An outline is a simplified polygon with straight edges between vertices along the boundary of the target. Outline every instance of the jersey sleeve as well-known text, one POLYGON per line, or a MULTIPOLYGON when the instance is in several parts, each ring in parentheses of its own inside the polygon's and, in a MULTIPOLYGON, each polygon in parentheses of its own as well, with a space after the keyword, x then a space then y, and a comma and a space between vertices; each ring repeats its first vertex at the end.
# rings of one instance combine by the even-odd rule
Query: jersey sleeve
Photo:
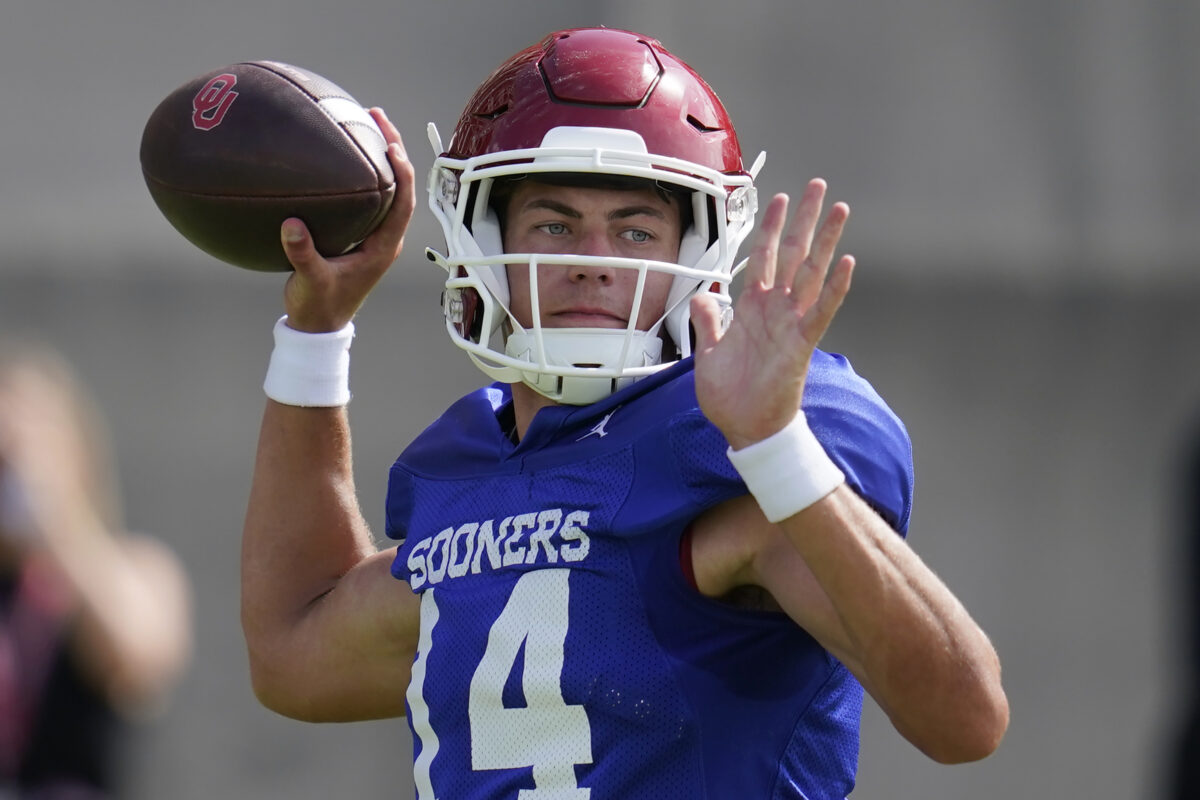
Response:
POLYGON ((911 441, 905 426, 869 383, 856 374, 846 359, 839 355, 816 351, 806 387, 803 405, 810 426, 830 457, 846 475, 847 483, 900 534, 907 535, 913 497, 914 477, 911 441))
MULTIPOLYGON (((858 375, 843 356, 815 351, 802 403, 811 428, 833 461, 845 472, 847 483, 901 535, 907 534, 914 485, 911 441, 903 423, 868 382, 858 375)), ((657 505, 660 515, 693 516, 725 500, 748 493, 744 483, 728 459, 726 438, 701 412, 695 398, 693 380, 680 380, 664 388, 664 402, 673 410, 644 442, 637 462, 643 478, 636 482, 640 497, 634 498, 644 520, 648 506, 657 505)))
POLYGON ((483 472, 511 446, 496 423, 495 412, 511 399, 507 388, 497 384, 474 391, 454 403, 407 447, 396 460, 389 471, 385 515, 385 532, 388 537, 401 542, 405 540, 416 501, 416 476, 423 475, 478 471, 483 472))

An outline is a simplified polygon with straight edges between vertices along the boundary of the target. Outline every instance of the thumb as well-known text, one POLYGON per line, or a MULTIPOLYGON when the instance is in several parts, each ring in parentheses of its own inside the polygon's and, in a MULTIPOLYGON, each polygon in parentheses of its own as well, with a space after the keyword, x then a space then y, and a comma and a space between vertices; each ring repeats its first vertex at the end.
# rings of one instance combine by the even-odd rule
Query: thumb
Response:
POLYGON ((317 262, 321 260, 321 256, 316 250, 306 226, 302 220, 293 217, 285 220, 281 226, 281 240, 283 248, 288 259, 296 271, 307 274, 311 273, 317 262))
POLYGON ((696 337, 695 351, 700 352, 708 349, 715 345, 721 337, 721 312, 720 305, 715 296, 707 292, 700 292, 690 300, 690 312, 691 320, 696 337))

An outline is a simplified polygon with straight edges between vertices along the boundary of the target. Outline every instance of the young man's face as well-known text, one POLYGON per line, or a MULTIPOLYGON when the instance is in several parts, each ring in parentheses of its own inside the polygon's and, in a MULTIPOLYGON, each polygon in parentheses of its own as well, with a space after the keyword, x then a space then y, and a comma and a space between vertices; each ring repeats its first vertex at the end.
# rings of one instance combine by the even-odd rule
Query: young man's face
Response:
MULTIPOLYGON (((504 250, 511 253, 567 254, 623 257, 676 263, 681 235, 681 214, 676 200, 652 188, 620 189, 562 186, 522 181, 509 199, 504 229, 504 250)), ((605 267, 540 264, 537 270, 542 327, 626 328, 639 276, 635 270, 605 267)), ((673 276, 652 270, 648 273, 636 326, 645 331, 663 315, 673 276)), ((527 330, 532 324, 528 269, 522 265, 509 265, 508 272, 512 313, 527 330)))

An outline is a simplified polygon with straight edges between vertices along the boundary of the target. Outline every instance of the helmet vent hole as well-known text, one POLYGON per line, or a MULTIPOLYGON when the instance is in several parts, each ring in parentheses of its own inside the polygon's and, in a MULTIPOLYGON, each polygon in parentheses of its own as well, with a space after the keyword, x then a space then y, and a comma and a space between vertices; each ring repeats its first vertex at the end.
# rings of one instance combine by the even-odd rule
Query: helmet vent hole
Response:
POLYGON ((504 104, 489 112, 478 112, 473 115, 477 118, 487 120, 494 120, 505 114, 508 110, 508 105, 504 104))
POLYGON ((686 118, 687 122, 699 131, 706 133, 719 131, 720 128, 708 126, 696 117, 689 114, 686 118))

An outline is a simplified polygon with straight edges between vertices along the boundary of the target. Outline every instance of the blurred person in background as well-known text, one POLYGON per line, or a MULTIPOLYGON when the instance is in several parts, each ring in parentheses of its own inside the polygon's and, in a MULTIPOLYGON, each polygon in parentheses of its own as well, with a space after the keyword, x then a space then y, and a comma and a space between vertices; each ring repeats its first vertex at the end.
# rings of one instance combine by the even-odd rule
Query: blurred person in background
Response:
POLYGON ((175 554, 156 539, 127 532, 122 524, 116 475, 101 414, 64 358, 46 346, 0 342, 0 798, 101 798, 119 795, 119 748, 132 724, 144 722, 160 708, 189 661, 192 637, 189 581, 175 554))

